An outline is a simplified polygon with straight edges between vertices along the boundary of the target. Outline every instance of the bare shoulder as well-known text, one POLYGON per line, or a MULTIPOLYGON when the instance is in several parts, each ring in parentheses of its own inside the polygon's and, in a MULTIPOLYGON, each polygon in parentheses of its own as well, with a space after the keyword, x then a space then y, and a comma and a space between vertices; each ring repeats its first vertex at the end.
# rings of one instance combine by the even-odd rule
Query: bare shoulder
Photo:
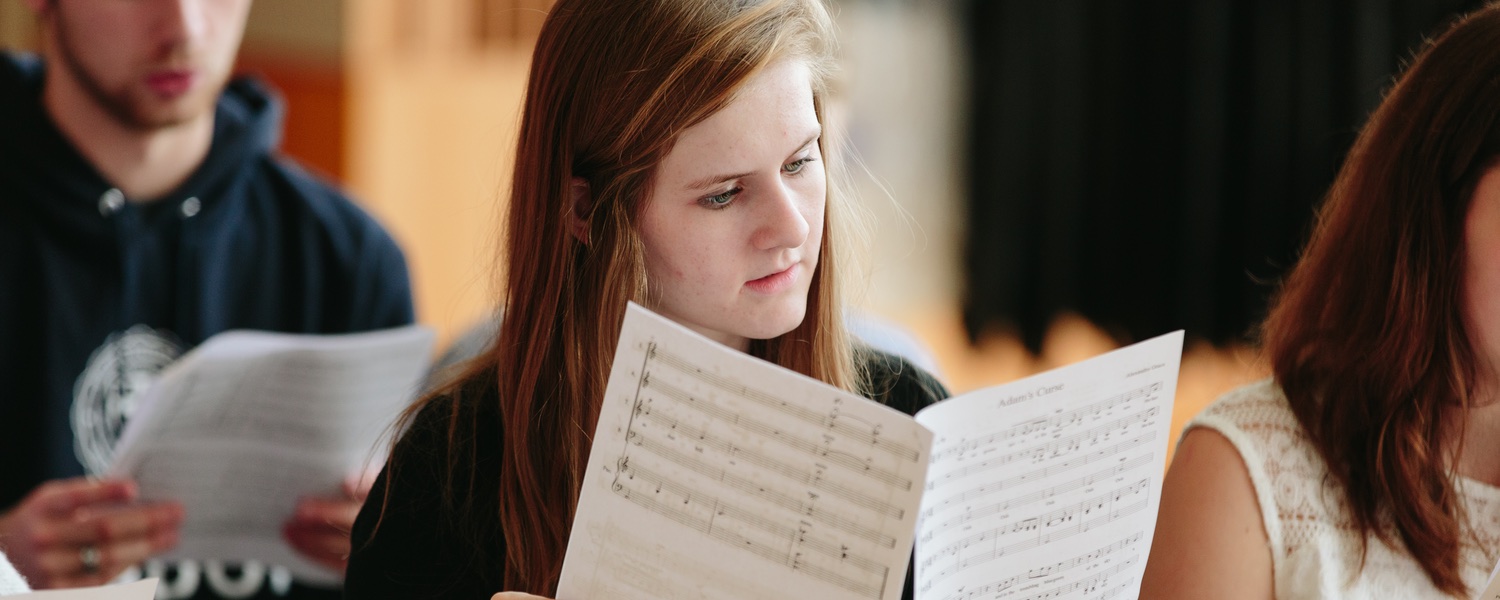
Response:
POLYGON ((1151 552, 1143 582, 1141 597, 1154 599, 1207 598, 1258 600, 1275 597, 1270 546, 1249 472, 1237 449, 1220 432, 1201 427, 1190 430, 1180 442, 1165 480, 1160 511, 1151 552))

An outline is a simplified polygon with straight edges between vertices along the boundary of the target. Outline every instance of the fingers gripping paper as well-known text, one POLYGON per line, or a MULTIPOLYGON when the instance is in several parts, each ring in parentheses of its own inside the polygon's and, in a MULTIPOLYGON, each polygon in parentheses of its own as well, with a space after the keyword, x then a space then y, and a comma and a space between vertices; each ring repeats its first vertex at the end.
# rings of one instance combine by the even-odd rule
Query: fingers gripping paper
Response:
POLYGON ((215 335, 168 368, 146 393, 139 410, 126 425, 110 473, 138 481, 143 499, 180 501, 186 511, 179 544, 165 556, 259 561, 287 567, 304 582, 338 583, 343 575, 297 554, 280 536, 282 525, 292 516, 299 497, 338 495, 343 480, 357 471, 382 448, 377 442, 413 396, 428 364, 433 332, 413 326, 377 332, 324 336, 235 331, 215 335))

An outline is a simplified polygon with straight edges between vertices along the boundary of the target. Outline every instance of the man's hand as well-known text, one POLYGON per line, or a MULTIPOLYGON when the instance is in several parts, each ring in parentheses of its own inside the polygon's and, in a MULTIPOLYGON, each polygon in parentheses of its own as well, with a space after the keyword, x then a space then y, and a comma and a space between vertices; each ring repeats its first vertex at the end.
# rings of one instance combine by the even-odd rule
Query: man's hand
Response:
POLYGON ((100 585, 108 582, 127 568, 176 545, 184 509, 176 502, 136 503, 137 489, 133 482, 121 480, 95 481, 83 478, 47 482, 34 490, 14 508, 0 516, 0 546, 17 569, 36 589, 100 585))
POLYGON ((307 497, 300 500, 294 514, 283 527, 283 536, 292 547, 306 557, 340 573, 344 572, 351 550, 350 531, 374 480, 373 474, 367 473, 345 479, 341 494, 327 497, 307 497))

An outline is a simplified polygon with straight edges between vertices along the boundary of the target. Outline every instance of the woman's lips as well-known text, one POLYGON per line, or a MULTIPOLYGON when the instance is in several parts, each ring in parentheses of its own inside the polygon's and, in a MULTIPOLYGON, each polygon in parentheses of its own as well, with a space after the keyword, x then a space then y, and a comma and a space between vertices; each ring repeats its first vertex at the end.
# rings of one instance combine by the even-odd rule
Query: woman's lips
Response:
POLYGON ((796 281, 800 267, 800 263, 795 263, 786 269, 758 279, 748 281, 745 285, 753 291, 763 294, 773 294, 781 292, 791 287, 796 281))

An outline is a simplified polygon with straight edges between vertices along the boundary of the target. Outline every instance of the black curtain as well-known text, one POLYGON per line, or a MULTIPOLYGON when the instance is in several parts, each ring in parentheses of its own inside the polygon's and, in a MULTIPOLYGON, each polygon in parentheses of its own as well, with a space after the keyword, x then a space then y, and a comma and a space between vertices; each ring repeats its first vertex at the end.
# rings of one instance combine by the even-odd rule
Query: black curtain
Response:
POLYGON ((1314 212, 1354 136, 1401 65, 1425 36, 1435 34, 1459 12, 1479 7, 1479 0, 968 0, 960 4, 971 66, 965 325, 972 340, 992 329, 1014 328, 1033 351, 1039 347, 1047 325, 1060 311, 1076 311, 1126 342, 1185 327, 1190 336, 1221 343, 1243 339, 1264 314, 1266 299, 1304 241, 1314 212))

